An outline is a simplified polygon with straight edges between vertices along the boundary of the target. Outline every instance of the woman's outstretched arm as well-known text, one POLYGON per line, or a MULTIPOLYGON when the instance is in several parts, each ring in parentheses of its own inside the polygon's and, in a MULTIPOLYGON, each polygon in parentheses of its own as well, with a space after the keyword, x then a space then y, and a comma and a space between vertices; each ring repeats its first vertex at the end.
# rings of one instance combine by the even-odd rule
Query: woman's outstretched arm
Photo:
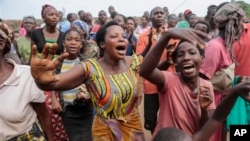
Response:
POLYGON ((55 44, 52 46, 46 44, 44 48, 40 58, 37 57, 37 49, 36 44, 32 46, 32 52, 30 67, 31 65, 31 72, 34 79, 38 87, 43 90, 54 90, 59 91, 71 89, 76 87, 80 85, 84 80, 84 70, 80 64, 77 65, 70 70, 66 72, 62 73, 58 75, 54 74, 54 71, 57 65, 59 65, 68 55, 69 54, 65 53, 59 56, 55 59, 53 61, 53 58, 56 52, 57 45, 55 44))

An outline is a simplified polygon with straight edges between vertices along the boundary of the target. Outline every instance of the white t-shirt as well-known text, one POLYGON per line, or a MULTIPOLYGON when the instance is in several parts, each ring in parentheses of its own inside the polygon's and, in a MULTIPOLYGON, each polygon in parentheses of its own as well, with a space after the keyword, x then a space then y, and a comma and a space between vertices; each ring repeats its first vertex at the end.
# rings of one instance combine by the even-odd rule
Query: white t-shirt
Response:
POLYGON ((7 59, 8 62, 14 65, 14 69, 12 73, 8 79, 4 83, 0 85, 0 141, 7 140, 12 138, 18 135, 28 132, 32 128, 32 124, 36 121, 37 115, 32 106, 30 102, 43 103, 45 100, 44 95, 42 91, 37 87, 31 75, 30 68, 29 66, 16 64, 13 60, 7 59))

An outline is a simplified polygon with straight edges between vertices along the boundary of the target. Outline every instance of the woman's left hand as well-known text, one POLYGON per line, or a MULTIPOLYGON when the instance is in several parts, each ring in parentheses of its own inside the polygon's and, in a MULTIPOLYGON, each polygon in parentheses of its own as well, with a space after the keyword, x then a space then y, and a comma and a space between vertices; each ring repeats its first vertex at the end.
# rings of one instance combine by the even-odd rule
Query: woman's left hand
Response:
POLYGON ((69 54, 65 53, 59 56, 53 61, 53 59, 57 49, 57 44, 53 44, 52 46, 48 44, 45 44, 43 51, 40 58, 37 57, 37 46, 35 45, 32 46, 32 53, 30 65, 31 67, 31 73, 36 82, 43 84, 49 84, 55 82, 59 80, 59 77, 53 73, 57 65, 59 65, 63 60, 63 59, 67 57, 68 55, 69 54))

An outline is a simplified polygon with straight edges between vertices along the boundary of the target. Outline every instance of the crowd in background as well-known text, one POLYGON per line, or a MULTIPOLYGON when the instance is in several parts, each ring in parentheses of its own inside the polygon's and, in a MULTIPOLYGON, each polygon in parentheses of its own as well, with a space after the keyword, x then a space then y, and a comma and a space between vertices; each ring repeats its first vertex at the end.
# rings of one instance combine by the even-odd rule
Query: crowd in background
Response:
POLYGON ((79 141, 130 141, 134 140, 175 141, 191 140, 196 141, 226 141, 230 124, 250 124, 250 107, 248 93, 250 89, 250 84, 248 80, 250 76, 250 61, 249 57, 250 51, 250 25, 243 9, 236 3, 225 2, 218 5, 209 5, 205 18, 201 18, 189 8, 177 15, 169 12, 167 7, 155 7, 142 13, 142 17, 127 17, 121 13, 113 6, 108 6, 108 13, 104 10, 100 10, 95 21, 90 12, 80 10, 75 13, 65 13, 48 4, 44 5, 41 10, 42 25, 37 24, 37 17, 27 16, 23 18, 19 29, 14 31, 1 19, 0 24, 0 141, 30 141, 34 140, 79 141), (145 137, 144 129, 149 130, 153 138, 149 139, 145 137), (143 116, 139 116, 142 111, 138 107, 143 99, 143 116))

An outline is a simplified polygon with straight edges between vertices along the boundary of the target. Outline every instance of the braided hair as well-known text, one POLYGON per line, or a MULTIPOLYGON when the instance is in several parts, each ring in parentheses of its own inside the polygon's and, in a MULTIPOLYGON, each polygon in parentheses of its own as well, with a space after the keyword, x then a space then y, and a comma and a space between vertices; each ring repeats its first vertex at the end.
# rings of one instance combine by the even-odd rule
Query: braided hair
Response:
POLYGON ((245 15, 245 13, 241 7, 237 4, 236 3, 232 3, 226 2, 227 3, 222 3, 222 4, 218 6, 217 11, 215 15, 215 21, 218 23, 219 27, 219 28, 223 27, 225 32, 224 35, 224 42, 226 47, 230 52, 232 57, 234 57, 233 49, 233 44, 235 40, 239 39, 243 32, 243 29, 242 20, 245 15), (225 24, 225 25, 223 24, 224 22, 225 24))

